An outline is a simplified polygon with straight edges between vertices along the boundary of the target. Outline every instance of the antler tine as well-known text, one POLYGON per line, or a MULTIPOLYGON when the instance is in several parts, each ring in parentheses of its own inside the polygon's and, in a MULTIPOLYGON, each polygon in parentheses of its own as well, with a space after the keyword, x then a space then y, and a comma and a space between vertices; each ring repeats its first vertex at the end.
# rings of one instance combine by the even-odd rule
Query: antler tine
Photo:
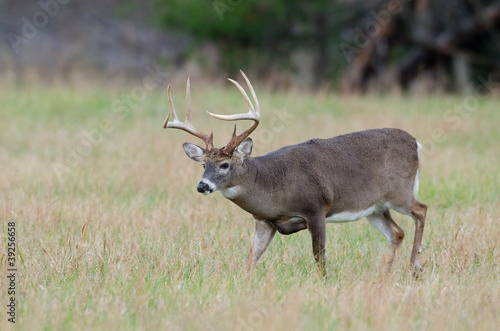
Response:
MULTIPOLYGON (((251 93, 255 104, 256 110, 257 113, 260 114, 260 107, 259 102, 253 87, 249 80, 242 70, 240 70, 240 72, 244 78, 251 93)), ((248 95, 247 98, 248 100, 248 95)))
POLYGON ((191 106, 190 87, 190 78, 189 76, 187 80, 186 93, 186 121, 190 123, 191 121, 191 106))
MULTIPOLYGON (((228 115, 224 115, 216 114, 212 113, 207 110, 206 112, 211 116, 215 118, 227 121, 242 120, 247 119, 251 120, 255 120, 259 118, 260 110, 256 111, 253 105, 244 89, 243 89, 239 83, 229 78, 227 79, 234 84, 243 96, 248 105, 249 109, 247 113, 228 115)), ((255 101, 255 92, 251 89, 255 101)), ((258 101, 257 104, 258 106, 258 101)))
POLYGON ((187 132, 201 139, 205 142, 207 151, 213 148, 213 133, 211 129, 210 136, 198 130, 191 124, 191 109, 190 86, 190 82, 189 77, 187 81, 186 94, 186 119, 183 123, 178 119, 170 92, 170 84, 167 88, 167 95, 170 107, 170 112, 167 116, 162 127, 167 128, 174 128, 182 130, 187 132), (169 118, 172 113, 174 120, 171 122, 169 122, 169 118))
POLYGON ((255 122, 245 131, 237 136, 236 133, 236 125, 231 139, 229 143, 226 145, 225 150, 228 153, 232 152, 237 146, 255 130, 258 125, 260 121, 260 107, 254 90, 249 80, 245 74, 240 69, 240 71, 243 76, 252 95, 252 97, 256 105, 256 109, 245 91, 238 82, 228 78, 229 81, 235 85, 240 92, 244 98, 250 110, 246 113, 227 115, 214 114, 207 111, 209 115, 215 118, 227 121, 246 120, 252 120, 255 122))
POLYGON ((167 90, 167 95, 170 108, 170 112, 168 113, 166 118, 163 124, 163 128, 167 128, 168 121, 171 114, 174 116, 174 122, 179 122, 172 99, 171 98, 170 89, 170 85, 168 85, 167 90))

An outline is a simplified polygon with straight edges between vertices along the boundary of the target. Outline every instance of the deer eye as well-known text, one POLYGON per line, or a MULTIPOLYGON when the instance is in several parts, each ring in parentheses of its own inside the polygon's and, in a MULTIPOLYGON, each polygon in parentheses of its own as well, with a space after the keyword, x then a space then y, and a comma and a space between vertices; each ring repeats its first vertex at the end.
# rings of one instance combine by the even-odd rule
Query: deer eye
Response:
POLYGON ((205 164, 202 164, 202 166, 205 170, 206 165, 205 167, 205 164))
POLYGON ((224 170, 229 168, 229 164, 228 163, 224 163, 220 165, 220 169, 224 170))

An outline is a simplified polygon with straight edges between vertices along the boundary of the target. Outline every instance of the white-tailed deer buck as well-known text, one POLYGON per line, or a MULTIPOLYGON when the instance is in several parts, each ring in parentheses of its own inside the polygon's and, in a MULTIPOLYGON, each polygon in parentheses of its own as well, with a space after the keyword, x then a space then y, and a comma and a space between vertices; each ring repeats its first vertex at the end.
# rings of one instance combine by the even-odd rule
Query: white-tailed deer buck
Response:
POLYGON ((253 216, 255 220, 255 230, 252 246, 248 258, 248 267, 251 271, 271 242, 276 232, 287 235, 306 229, 310 231, 314 256, 321 272, 325 274, 325 223, 348 222, 366 218, 372 226, 386 237, 391 247, 387 266, 389 271, 404 237, 404 232, 392 219, 389 209, 413 217, 416 227, 410 263, 416 271, 420 271, 419 257, 427 207, 424 203, 419 202, 414 196, 418 190, 420 144, 407 132, 395 128, 374 129, 351 133, 327 139, 314 139, 298 144, 284 147, 261 156, 251 157, 252 141, 248 136, 259 126, 260 108, 254 89, 245 74, 241 72, 252 95, 254 106, 245 91, 236 81, 229 79, 240 91, 249 107, 248 113, 232 115, 219 115, 208 112, 210 116, 226 121, 253 120, 252 126, 238 136, 235 128, 231 139, 225 147, 213 148, 213 134, 208 135, 195 129, 191 123, 190 106, 190 87, 188 78, 186 93, 186 122, 180 122, 174 108, 170 93, 170 85, 167 90, 170 112, 162 127, 181 129, 203 140, 206 148, 189 143, 182 144, 189 159, 202 163, 205 170, 197 186, 198 193, 207 194, 217 191, 253 216), (171 114, 174 121, 168 122, 171 114))

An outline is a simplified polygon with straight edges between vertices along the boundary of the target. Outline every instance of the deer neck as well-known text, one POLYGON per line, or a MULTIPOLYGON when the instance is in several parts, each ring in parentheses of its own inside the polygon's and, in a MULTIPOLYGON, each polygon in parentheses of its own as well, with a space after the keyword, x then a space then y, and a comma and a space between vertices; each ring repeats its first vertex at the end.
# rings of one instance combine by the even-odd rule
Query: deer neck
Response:
POLYGON ((238 171, 233 174, 232 183, 230 187, 220 190, 221 194, 226 198, 235 202, 239 200, 244 200, 250 195, 251 195, 258 181, 258 173, 259 161, 252 157, 247 157, 243 162, 242 167, 238 171))
POLYGON ((288 214, 287 206, 282 203, 287 200, 286 193, 283 189, 279 174, 284 171, 279 162, 271 158, 254 157, 254 158, 249 157, 245 160, 243 165, 235 175, 232 186, 220 191, 223 195, 241 208, 254 216, 254 218, 261 220, 274 220, 279 219, 288 214))

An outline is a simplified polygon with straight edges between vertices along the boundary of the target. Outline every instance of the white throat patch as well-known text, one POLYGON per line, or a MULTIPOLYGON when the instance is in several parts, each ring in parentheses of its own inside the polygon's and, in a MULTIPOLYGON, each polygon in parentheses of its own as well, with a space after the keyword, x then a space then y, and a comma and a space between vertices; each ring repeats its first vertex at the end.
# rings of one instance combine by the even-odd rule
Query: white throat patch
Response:
POLYGON ((240 194, 242 190, 240 186, 238 185, 233 187, 222 189, 220 191, 223 196, 228 199, 233 199, 237 198, 240 194))

